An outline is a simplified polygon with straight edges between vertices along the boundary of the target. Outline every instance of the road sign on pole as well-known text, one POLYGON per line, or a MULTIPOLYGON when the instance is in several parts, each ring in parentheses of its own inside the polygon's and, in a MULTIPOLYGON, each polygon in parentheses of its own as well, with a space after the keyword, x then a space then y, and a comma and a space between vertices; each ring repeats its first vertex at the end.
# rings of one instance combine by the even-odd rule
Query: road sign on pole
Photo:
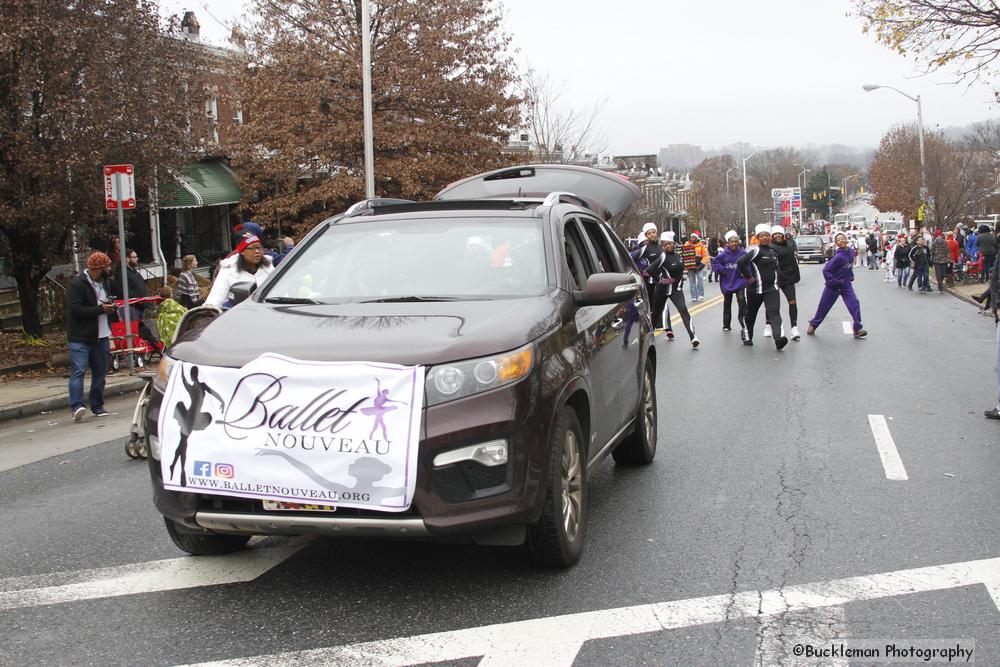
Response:
MULTIPOLYGON (((117 210, 120 257, 120 281, 123 292, 125 332, 122 342, 124 349, 129 350, 134 346, 134 338, 131 334, 131 309, 129 305, 129 292, 128 285, 126 240, 124 225, 123 208, 135 209, 134 167, 130 164, 122 165, 104 165, 106 209, 117 210)), ((133 357, 131 352, 127 352, 129 371, 133 372, 133 357)))
POLYGON ((132 209, 136 208, 134 177, 134 169, 132 164, 122 164, 118 165, 104 165, 104 172, 106 209, 113 210, 123 208, 132 209), (116 174, 122 175, 120 186, 116 174))

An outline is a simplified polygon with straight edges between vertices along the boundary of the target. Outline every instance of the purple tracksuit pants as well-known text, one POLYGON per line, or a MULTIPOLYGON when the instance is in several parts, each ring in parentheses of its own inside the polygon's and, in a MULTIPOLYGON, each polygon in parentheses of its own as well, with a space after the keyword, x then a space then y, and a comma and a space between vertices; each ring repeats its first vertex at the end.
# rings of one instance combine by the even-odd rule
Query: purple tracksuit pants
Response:
POLYGON ((842 298, 853 320, 853 331, 862 329, 860 304, 853 288, 853 284, 849 282, 844 285, 837 287, 825 286, 815 314, 810 323, 814 328, 818 328, 836 302, 838 298, 842 298))

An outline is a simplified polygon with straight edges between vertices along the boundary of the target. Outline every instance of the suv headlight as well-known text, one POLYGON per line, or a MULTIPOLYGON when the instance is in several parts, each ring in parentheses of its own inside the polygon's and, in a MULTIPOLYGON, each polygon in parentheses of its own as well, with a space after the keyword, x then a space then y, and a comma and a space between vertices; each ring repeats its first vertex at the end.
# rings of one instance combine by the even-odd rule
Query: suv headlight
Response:
POLYGON ((524 378, 530 373, 533 363, 533 346, 530 344, 516 350, 498 355, 434 366, 427 373, 425 383, 427 406, 431 406, 465 397, 514 383, 524 378))
POLYGON ((153 379, 154 388, 161 393, 165 393, 170 374, 178 361, 164 354, 159 362, 157 375, 153 379))

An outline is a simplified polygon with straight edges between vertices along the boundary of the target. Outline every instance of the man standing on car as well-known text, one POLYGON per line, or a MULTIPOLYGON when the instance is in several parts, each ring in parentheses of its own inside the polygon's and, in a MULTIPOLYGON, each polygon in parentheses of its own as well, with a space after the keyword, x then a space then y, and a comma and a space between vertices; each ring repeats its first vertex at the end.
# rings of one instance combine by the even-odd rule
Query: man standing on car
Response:
POLYGON ((86 269, 72 280, 67 290, 67 314, 66 318, 71 370, 69 381, 69 402, 74 421, 81 422, 86 412, 83 397, 84 377, 88 364, 92 372, 89 399, 90 408, 95 415, 102 416, 107 414, 104 408, 104 389, 108 363, 110 327, 108 317, 114 310, 114 305, 108 301, 105 282, 111 275, 111 259, 103 252, 93 252, 88 259, 86 269))
POLYGON ((781 335, 780 296, 778 284, 778 258, 771 246, 770 224, 762 223, 756 226, 755 233, 759 245, 750 247, 737 263, 741 273, 747 280, 747 314, 746 318, 747 338, 743 345, 751 345, 755 321, 761 305, 765 305, 766 321, 778 336, 774 336, 776 349, 781 350, 788 344, 788 338, 781 335))

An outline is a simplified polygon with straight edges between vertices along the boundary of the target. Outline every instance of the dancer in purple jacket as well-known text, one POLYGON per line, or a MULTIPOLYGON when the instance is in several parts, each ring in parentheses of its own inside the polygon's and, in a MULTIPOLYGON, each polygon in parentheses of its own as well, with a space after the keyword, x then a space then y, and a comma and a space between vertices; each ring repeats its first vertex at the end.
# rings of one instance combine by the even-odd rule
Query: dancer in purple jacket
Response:
POLYGON ((734 296, 738 305, 737 320, 740 328, 741 340, 747 340, 747 331, 745 322, 746 308, 746 299, 745 295, 746 281, 740 272, 737 263, 740 257, 745 254, 745 250, 740 247, 738 234, 732 229, 725 234, 726 247, 711 259, 711 267, 719 282, 721 290, 724 296, 723 313, 723 331, 731 331, 731 321, 732 303, 734 296))
POLYGON ((860 305, 853 288, 854 275, 852 267, 856 251, 849 247, 846 235, 839 231, 834 238, 837 250, 824 267, 825 286, 816 313, 809 323, 807 334, 812 336, 823 321, 838 298, 842 298, 853 320, 854 338, 862 338, 868 334, 862 327, 860 305))

